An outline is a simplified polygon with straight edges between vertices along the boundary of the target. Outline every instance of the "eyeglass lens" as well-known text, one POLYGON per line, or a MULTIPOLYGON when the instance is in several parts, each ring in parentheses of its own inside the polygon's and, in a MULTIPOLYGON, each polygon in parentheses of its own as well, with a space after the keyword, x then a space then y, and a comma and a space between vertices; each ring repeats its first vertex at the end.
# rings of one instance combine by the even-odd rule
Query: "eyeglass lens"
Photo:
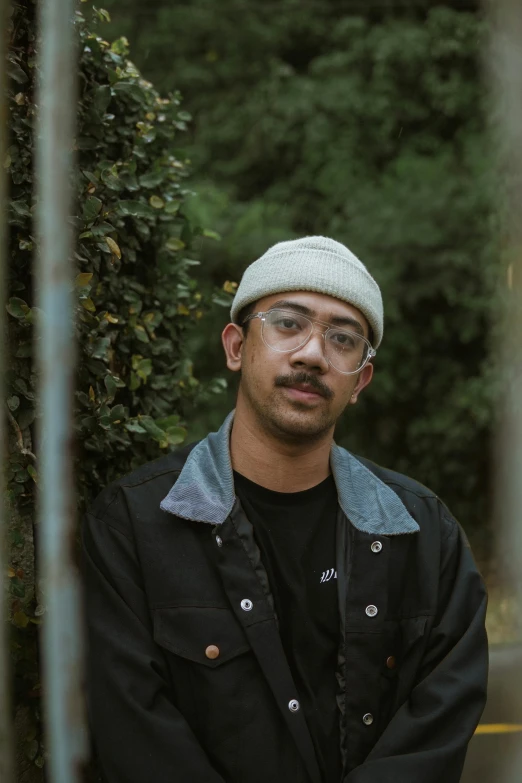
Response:
MULTIPOLYGON (((272 310, 267 313, 263 323, 263 338, 268 347, 280 352, 288 352, 298 349, 309 339, 313 330, 313 322, 306 317, 298 314, 277 310, 272 310)), ((353 373, 362 367, 367 360, 369 348, 368 344, 362 337, 355 333, 332 327, 326 331, 325 342, 325 355, 333 367, 343 373, 353 373)))

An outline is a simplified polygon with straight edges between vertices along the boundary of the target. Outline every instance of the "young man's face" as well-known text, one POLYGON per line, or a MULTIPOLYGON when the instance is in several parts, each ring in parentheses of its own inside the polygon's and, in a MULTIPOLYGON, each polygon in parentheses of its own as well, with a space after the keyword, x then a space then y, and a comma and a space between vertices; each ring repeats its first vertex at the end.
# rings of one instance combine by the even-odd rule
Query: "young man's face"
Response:
MULTIPOLYGON (((302 347, 286 352, 279 352, 268 347, 262 336, 262 320, 255 318, 250 321, 246 336, 238 326, 229 323, 222 334, 229 369, 242 372, 238 399, 263 427, 279 438, 289 441, 311 440, 318 439, 334 428, 335 423, 347 405, 356 401, 358 393, 370 382, 373 372, 372 364, 368 364, 355 375, 342 374, 329 363, 325 353, 324 327, 315 326, 310 339, 302 347)), ((327 295, 310 292, 288 292, 265 297, 256 303, 254 312, 265 312, 275 308, 307 315, 312 319, 355 332, 359 331, 368 339, 369 329, 367 320, 357 308, 327 295)))

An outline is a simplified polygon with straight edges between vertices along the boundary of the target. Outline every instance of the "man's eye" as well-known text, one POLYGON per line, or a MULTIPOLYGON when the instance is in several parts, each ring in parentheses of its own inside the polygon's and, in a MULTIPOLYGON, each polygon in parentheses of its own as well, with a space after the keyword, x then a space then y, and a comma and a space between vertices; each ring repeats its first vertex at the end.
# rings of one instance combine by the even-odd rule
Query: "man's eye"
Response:
POLYGON ((291 318, 286 317, 284 318, 280 318, 276 321, 276 325, 280 328, 289 330, 299 328, 299 324, 295 320, 291 318))
POLYGON ((352 348, 355 346, 356 340, 353 336, 347 333, 343 332, 336 333, 332 333, 330 339, 339 346, 352 348))

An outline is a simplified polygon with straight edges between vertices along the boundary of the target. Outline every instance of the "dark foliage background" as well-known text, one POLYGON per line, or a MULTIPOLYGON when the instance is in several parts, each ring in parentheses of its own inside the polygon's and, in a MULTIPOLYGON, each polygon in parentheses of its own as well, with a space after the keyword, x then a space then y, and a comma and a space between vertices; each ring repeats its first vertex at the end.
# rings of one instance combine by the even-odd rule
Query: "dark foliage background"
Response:
MULTIPOLYGON (((187 0, 173 4, 164 1, 108 0, 113 29, 128 36, 141 70, 163 89, 179 88, 193 117, 187 154, 192 159, 197 195, 186 206, 192 216, 216 228, 223 238, 219 245, 203 242, 200 285, 239 279, 243 269, 275 241, 311 233, 327 234, 347 244, 370 268, 383 288, 386 318, 384 343, 377 357, 375 381, 338 429, 338 440, 354 450, 416 478, 438 491, 477 541, 489 522, 492 375, 488 338, 498 276, 493 243, 492 193, 480 56, 487 37, 478 4, 470 2, 375 2, 224 0, 187 0)), ((222 366, 218 335, 227 316, 215 309, 190 341, 193 358, 209 376, 222 366)), ((233 401, 232 392, 191 416, 190 433, 199 436, 217 426, 233 401)))

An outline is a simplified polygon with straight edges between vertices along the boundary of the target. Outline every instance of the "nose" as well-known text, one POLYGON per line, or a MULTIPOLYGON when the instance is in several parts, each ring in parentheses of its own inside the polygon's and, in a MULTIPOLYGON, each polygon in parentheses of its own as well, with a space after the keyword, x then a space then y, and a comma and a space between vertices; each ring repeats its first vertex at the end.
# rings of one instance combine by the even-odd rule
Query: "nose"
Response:
POLYGON ((324 334, 320 329, 314 328, 307 342, 290 355, 290 362, 293 367, 305 367, 319 371, 322 375, 329 370, 329 364, 325 355, 325 347, 324 334))

